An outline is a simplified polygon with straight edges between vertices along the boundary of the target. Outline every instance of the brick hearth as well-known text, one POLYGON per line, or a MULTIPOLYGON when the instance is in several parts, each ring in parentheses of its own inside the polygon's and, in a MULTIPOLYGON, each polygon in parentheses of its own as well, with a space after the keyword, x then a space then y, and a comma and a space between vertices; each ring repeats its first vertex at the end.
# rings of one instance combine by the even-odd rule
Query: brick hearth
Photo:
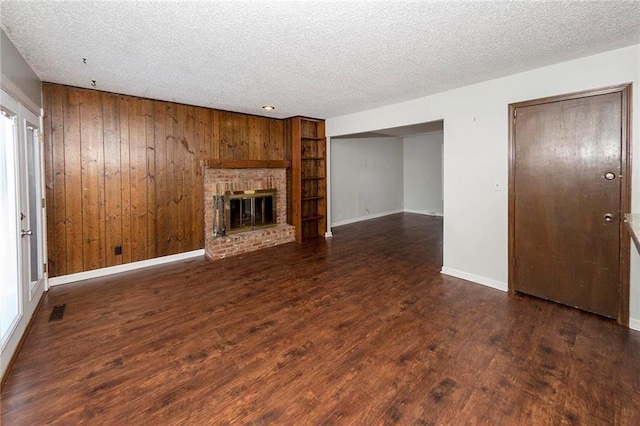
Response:
POLYGON ((218 169, 205 167, 203 171, 204 183, 205 241, 205 255, 213 260, 236 255, 295 241, 295 228, 286 223, 286 216, 287 204, 286 169, 282 168, 230 169, 218 169), (269 189, 275 188, 277 192, 276 204, 277 202, 276 221, 278 226, 215 238, 213 236, 213 195, 225 195, 226 191, 269 189))

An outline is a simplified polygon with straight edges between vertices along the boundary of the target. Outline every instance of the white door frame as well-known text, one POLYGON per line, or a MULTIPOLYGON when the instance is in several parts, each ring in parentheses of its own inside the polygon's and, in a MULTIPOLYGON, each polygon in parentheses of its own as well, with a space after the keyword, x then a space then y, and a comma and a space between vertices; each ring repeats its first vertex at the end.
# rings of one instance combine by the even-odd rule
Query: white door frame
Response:
MULTIPOLYGON (((20 104, 20 135, 19 139, 20 157, 20 186, 22 190, 20 194, 22 212, 29 210, 27 216, 36 229, 29 229, 37 238, 23 236, 23 257, 29 260, 33 249, 31 245, 35 243, 38 258, 37 269, 37 278, 34 282, 28 278, 28 292, 29 300, 32 300, 40 287, 44 288, 46 263, 45 248, 46 242, 45 233, 45 210, 43 178, 44 174, 42 132, 41 118, 20 104), (29 175, 28 163, 35 159, 33 170, 36 194, 29 194, 30 187, 28 187, 29 175), (33 158, 29 157, 28 149, 29 139, 29 130, 35 131, 36 140, 33 158), (35 202, 30 205, 32 195, 35 202)), ((29 262, 23 260, 24 276, 30 277, 29 262)), ((22 227, 33 228, 29 223, 24 223, 22 227)))
POLYGON ((17 171, 16 182, 18 218, 19 228, 26 225, 20 219, 21 211, 29 215, 29 197, 24 188, 28 187, 27 146, 28 127, 38 128, 37 143, 35 144, 37 163, 33 169, 38 191, 35 211, 30 213, 36 215, 35 223, 37 228, 34 233, 36 237, 20 237, 20 229, 16 229, 16 235, 19 240, 17 273, 19 281, 19 315, 1 348, 0 365, 0 377, 4 377, 10 362, 19 346, 23 336, 47 286, 46 259, 46 210, 43 202, 44 196, 44 174, 42 134, 42 119, 36 114, 29 110, 4 90, 0 90, 0 105, 16 114, 17 146, 17 171), (33 242, 37 245, 38 263, 38 279, 32 286, 30 282, 30 246, 33 242))

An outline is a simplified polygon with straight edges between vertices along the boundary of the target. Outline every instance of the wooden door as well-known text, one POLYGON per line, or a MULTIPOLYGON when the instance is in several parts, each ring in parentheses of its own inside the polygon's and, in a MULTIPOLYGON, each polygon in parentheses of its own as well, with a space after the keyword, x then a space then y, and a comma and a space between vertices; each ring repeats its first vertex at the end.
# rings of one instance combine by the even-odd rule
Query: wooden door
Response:
POLYGON ((623 111, 627 106, 625 89, 607 93, 512 105, 513 118, 511 146, 510 241, 512 260, 510 277, 513 290, 624 321, 622 297, 621 274, 627 272, 621 266, 621 255, 628 244, 623 244, 623 213, 628 202, 626 179, 627 152, 623 111))

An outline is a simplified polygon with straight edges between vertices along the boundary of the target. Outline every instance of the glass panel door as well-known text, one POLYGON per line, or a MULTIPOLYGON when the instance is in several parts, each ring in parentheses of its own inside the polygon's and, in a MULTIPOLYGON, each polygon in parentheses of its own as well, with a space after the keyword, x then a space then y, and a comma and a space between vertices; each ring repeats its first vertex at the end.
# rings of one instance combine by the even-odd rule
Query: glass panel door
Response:
POLYGON ((45 211, 42 199, 43 189, 42 178, 43 174, 42 153, 39 131, 40 118, 22 105, 12 96, 0 89, 0 306, 0 374, 5 374, 9 361, 15 352, 31 318, 45 289, 46 279, 45 254, 46 244, 45 211))
POLYGON ((19 228, 18 217, 17 177, 18 173, 17 164, 17 116, 6 110, 0 110, 0 135, 1 139, 0 154, 0 214, 2 218, 0 222, 0 233, 3 237, 0 246, 0 270, 2 274, 0 281, 0 342, 3 347, 20 316, 21 304, 20 296, 19 237, 17 232, 19 228))
POLYGON ((33 296, 34 290, 43 278, 44 272, 44 253, 39 243, 42 229, 40 210, 42 206, 42 196, 40 184, 41 162, 40 154, 41 154, 38 129, 34 123, 25 120, 25 145, 24 149, 25 157, 22 163, 25 175, 23 193, 26 198, 21 216, 22 220, 22 238, 24 246, 24 255, 28 262, 27 268, 29 281, 29 297, 33 296))
POLYGON ((253 226, 261 226, 265 224, 264 217, 265 197, 260 197, 256 196, 254 199, 254 222, 253 226))
POLYGON ((242 198, 242 227, 246 228, 247 227, 252 227, 253 207, 252 209, 253 203, 253 198, 242 198))

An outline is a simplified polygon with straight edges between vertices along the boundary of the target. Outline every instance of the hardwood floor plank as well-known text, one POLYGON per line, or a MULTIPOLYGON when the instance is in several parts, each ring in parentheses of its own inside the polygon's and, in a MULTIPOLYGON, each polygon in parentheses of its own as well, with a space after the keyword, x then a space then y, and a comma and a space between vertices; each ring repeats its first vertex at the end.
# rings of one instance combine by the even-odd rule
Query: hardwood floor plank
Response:
POLYGON ((289 244, 222 260, 193 259, 52 288, 47 295, 2 390, 1 424, 229 424, 576 424, 597 423, 640 424, 640 333, 620 327, 610 320, 526 296, 512 295, 442 274, 442 219, 410 214, 401 214, 335 228, 333 238, 289 244), (50 310, 62 302, 68 306, 61 321, 48 322, 50 310))

